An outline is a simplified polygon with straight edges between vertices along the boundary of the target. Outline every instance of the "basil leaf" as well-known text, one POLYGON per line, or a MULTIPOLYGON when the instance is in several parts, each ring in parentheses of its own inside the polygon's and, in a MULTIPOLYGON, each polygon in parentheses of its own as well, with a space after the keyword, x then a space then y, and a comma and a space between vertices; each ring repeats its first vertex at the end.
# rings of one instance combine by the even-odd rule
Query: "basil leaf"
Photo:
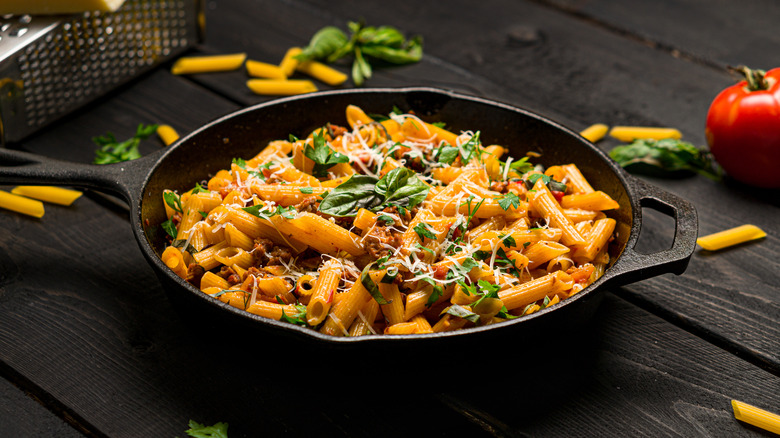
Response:
POLYGON ((399 167, 388 172, 376 185, 376 192, 385 197, 384 203, 411 209, 426 198, 430 188, 417 177, 414 171, 403 167, 399 167))
POLYGON ((304 155, 312 160, 314 164, 312 171, 312 175, 316 177, 324 177, 328 175, 328 170, 335 165, 341 163, 350 162, 347 156, 333 150, 328 144, 320 131, 313 136, 313 146, 307 144, 304 148, 304 155))
POLYGON ((170 191, 165 191, 167 192, 163 192, 163 198, 166 204, 170 207, 175 211, 183 214, 183 209, 180 196, 175 193, 170 191))
POLYGON ((422 242, 426 238, 434 240, 438 237, 433 233, 429 224, 420 222, 413 229, 422 242))
POLYGON ((698 148, 690 143, 674 139, 664 139, 660 140, 648 139, 639 139, 627 145, 616 147, 609 152, 609 156, 630 172, 656 176, 673 176, 680 173, 695 172, 716 181, 722 179, 722 172, 716 168, 709 151, 698 148))
POLYGON ((312 37, 309 43, 296 58, 300 61, 304 61, 312 59, 322 59, 331 55, 347 44, 348 40, 347 35, 340 29, 334 26, 326 26, 315 33, 312 37))
POLYGON ((359 208, 364 208, 371 210, 380 205, 384 198, 374 190, 378 180, 374 177, 356 174, 340 185, 330 191, 319 205, 319 211, 328 215, 340 217, 355 216, 359 208))
POLYGON ((299 189, 300 192, 304 194, 313 194, 313 188, 311 187, 303 187, 299 189))
POLYGON ((426 307, 431 307, 443 294, 443 290, 442 286, 436 284, 433 288, 432 293, 430 294, 426 303, 426 307))
POLYGON ((459 148, 444 144, 438 149, 434 155, 434 158, 440 163, 448 164, 452 164, 458 156, 459 152, 459 148))
POLYGON ((422 58, 422 39, 419 37, 415 37, 408 42, 404 47, 396 48, 379 44, 367 44, 362 46, 364 54, 395 64, 405 64, 417 62, 422 58))
POLYGON ((179 240, 174 240, 171 245, 172 246, 181 250, 181 251, 185 251, 190 253, 191 254, 195 254, 198 252, 191 244, 187 243, 187 239, 177 239, 179 240))
POLYGON ((479 322, 479 315, 457 304, 453 304, 444 310, 441 314, 448 314, 460 318, 465 319, 473 323, 479 322))
POLYGON ((172 220, 168 218, 168 220, 162 223, 161 225, 168 235, 175 239, 177 235, 177 229, 172 220))
POLYGON ((290 316, 286 315, 284 310, 282 310, 282 315, 280 321, 302 326, 307 327, 308 325, 306 318, 306 306, 300 305, 296 305, 297 314, 294 316, 290 316))
POLYGON ((511 207, 517 209, 520 204, 520 198, 514 193, 510 192, 505 195, 501 197, 497 198, 498 203, 503 210, 507 210, 511 207))
POLYGON ((382 305, 390 303, 383 297, 377 285, 371 278, 369 274, 370 270, 374 263, 371 263, 365 267, 362 272, 360 278, 361 283, 371 295, 377 302, 378 304, 382 305))

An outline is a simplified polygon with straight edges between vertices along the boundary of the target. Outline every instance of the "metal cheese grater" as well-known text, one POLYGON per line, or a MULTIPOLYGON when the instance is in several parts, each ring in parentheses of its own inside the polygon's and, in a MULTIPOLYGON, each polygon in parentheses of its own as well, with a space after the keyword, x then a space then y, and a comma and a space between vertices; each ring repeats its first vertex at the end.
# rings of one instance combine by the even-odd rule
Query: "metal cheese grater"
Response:
POLYGON ((8 15, 0 17, 0 143, 18 141, 164 61, 179 54, 201 40, 203 34, 204 18, 202 0, 128 0, 114 13, 87 12, 82 15, 36 16, 18 16, 8 15))

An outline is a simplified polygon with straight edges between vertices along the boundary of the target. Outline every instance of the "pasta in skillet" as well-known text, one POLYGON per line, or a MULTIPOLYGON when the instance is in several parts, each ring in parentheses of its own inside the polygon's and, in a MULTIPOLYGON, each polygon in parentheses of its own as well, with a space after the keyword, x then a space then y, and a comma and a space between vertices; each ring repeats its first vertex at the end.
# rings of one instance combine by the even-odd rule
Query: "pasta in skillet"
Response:
POLYGON ((386 335, 443 332, 505 321, 527 315, 569 298, 600 277, 609 263, 608 244, 614 237, 616 222, 603 213, 619 206, 607 193, 594 190, 574 163, 542 168, 523 159, 504 158, 504 146, 481 144, 479 131, 456 134, 411 114, 396 112, 376 121, 356 105, 346 108, 347 127, 328 124, 304 138, 273 141, 252 159, 234 159, 229 169, 222 170, 184 194, 166 190, 162 195, 169 219, 162 225, 171 239, 161 258, 172 270, 210 296, 251 313, 311 328, 332 336, 386 335))

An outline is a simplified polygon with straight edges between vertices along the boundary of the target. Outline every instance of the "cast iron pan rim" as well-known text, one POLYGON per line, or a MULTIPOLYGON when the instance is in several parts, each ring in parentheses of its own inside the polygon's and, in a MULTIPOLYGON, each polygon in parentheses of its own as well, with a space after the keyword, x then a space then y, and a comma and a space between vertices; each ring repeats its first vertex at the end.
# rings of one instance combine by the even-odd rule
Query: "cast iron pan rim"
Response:
MULTIPOLYGON (((308 100, 346 94, 392 94, 429 93, 448 96, 452 98, 497 107, 538 120, 579 139, 583 146, 593 150, 610 167, 625 189, 633 212, 631 232, 624 248, 632 248, 638 237, 638 224, 641 219, 641 207, 624 171, 601 150, 572 130, 550 119, 525 109, 498 101, 468 95, 433 87, 406 87, 402 88, 372 88, 325 91, 273 100, 235 111, 212 121, 179 140, 157 159, 143 180, 140 201, 133 206, 135 222, 134 232, 144 255, 153 266, 184 289, 210 305, 232 313, 237 316, 251 320, 255 323, 269 325, 309 339, 313 338, 335 344, 400 342, 412 340, 419 342, 432 342, 437 339, 481 333, 490 330, 508 328, 514 325, 540 318, 562 307, 588 297, 611 277, 609 267, 603 276, 574 296, 530 315, 497 324, 446 332, 427 334, 413 334, 386 336, 382 335, 368 335, 357 337, 337 337, 323 334, 312 329, 270 319, 241 310, 208 296, 175 274, 164 264, 149 242, 144 232, 141 204, 146 199, 145 194, 146 188, 152 176, 161 162, 176 149, 201 133, 223 122, 244 114, 261 110, 266 107, 282 105, 301 100, 308 100)), ((152 197, 154 203, 159 197, 152 197)))

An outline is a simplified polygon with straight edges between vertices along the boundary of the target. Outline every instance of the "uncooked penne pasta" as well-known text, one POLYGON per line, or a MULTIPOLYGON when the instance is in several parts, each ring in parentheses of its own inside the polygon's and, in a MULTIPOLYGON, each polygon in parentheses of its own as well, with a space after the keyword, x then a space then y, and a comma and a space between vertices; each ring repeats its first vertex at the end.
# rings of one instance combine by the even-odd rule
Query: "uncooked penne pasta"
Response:
POLYGON ((680 131, 674 128, 660 127, 621 126, 615 126, 609 131, 609 135, 619 140, 626 142, 630 142, 639 139, 664 139, 668 138, 679 139, 683 136, 680 131))
POLYGON ((18 186, 10 190, 12 194, 60 205, 69 206, 82 195, 82 192, 65 188, 49 186, 18 186))
MULTIPOLYGON (((292 136, 262 145, 250 159, 235 157, 230 164, 206 177, 206 187, 163 192, 167 219, 162 228, 175 238, 162 254, 163 261, 175 274, 197 286, 205 294, 243 311, 308 328, 328 336, 426 335, 503 322, 561 304, 601 277, 610 264, 610 243, 615 237, 617 201, 593 186, 574 163, 528 168, 526 161, 515 167, 508 147, 499 143, 482 145, 479 131, 454 131, 410 113, 370 117, 362 107, 348 105, 341 125, 324 121, 292 136)), ((291 67, 312 74, 319 64, 297 61, 298 49, 289 51, 282 66, 268 71, 291 67)))
POLYGON ((286 80, 268 79, 249 79, 247 82, 247 87, 256 94, 267 95, 285 96, 309 93, 318 91, 318 89, 312 81, 303 79, 290 79, 286 80))
POLYGON ((206 73, 236 70, 242 66, 246 58, 246 53, 238 53, 234 54, 190 57, 180 57, 174 64, 171 69, 171 73, 177 75, 206 73))
POLYGON ((766 233, 762 230, 754 225, 747 224, 697 238, 697 244, 707 251, 715 251, 749 241, 760 239, 766 237, 766 233))
POLYGON ((340 85, 348 79, 347 75, 335 69, 317 61, 309 60, 298 64, 296 68, 299 71, 315 78, 329 85, 333 86, 340 85))
POLYGON ((602 124, 595 124, 588 127, 579 133, 581 136, 594 143, 602 139, 607 133, 609 129, 608 125, 602 124))
POLYGON ((280 66, 248 59, 245 64, 247 70, 247 74, 252 77, 283 80, 288 78, 285 72, 280 66))
POLYGON ((179 139, 179 134, 174 128, 169 125, 162 124, 157 127, 156 132, 158 136, 163 142, 167 146, 172 144, 179 139))

